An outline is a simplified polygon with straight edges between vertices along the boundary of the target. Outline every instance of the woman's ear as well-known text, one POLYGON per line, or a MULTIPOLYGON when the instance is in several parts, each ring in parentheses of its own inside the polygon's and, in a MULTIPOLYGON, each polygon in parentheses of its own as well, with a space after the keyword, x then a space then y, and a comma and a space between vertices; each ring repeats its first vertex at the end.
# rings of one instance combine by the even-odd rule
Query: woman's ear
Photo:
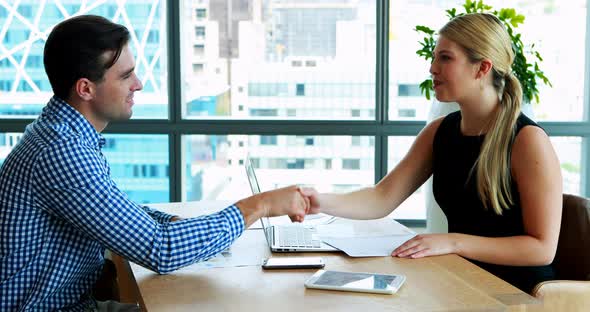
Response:
POLYGON ((86 78, 81 78, 76 81, 76 82, 74 86, 74 91, 79 98, 85 101, 88 101, 94 98, 96 90, 96 86, 93 82, 86 78))
POLYGON ((493 66, 491 60, 485 59, 480 62, 479 61, 479 66, 476 74, 476 78, 479 79, 483 78, 484 77, 489 73, 493 66))

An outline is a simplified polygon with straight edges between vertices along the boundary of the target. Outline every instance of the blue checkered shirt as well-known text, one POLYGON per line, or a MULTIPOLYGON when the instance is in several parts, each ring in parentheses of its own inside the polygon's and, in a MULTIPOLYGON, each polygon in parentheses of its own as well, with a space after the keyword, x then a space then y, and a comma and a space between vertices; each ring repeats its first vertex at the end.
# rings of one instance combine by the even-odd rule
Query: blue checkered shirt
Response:
POLYGON ((105 247, 134 262, 160 273, 166 273, 211 257, 228 247, 244 231, 245 225, 239 209, 234 205, 212 215, 170 222, 172 216, 132 202, 116 185, 111 178, 109 166, 101 151, 104 140, 88 121, 71 106, 54 96, 43 110, 38 119, 28 126, 22 138, 9 155, 0 169, 0 311, 47 311, 54 310, 81 311, 93 304, 91 290, 102 270, 105 247))

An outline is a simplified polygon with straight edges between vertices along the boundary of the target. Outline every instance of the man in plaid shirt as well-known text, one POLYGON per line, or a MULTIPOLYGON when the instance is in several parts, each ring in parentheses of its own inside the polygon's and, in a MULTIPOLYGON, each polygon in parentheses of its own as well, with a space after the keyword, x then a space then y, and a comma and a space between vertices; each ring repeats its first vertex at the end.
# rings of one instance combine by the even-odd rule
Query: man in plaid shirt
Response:
POLYGON ((110 121, 129 119, 132 113, 133 93, 142 89, 142 84, 134 72, 135 62, 128 44, 129 30, 102 17, 87 15, 71 18, 57 25, 48 37, 44 52, 44 63, 54 94, 38 118, 28 126, 21 140, 6 159, 0 171, 0 311, 47 311, 52 310, 85 311, 101 310, 91 291, 103 268, 105 249, 109 249, 126 258, 159 273, 166 273, 216 255, 234 242, 246 228, 262 216, 289 215, 293 221, 302 221, 310 203, 295 186, 255 195, 239 201, 217 213, 200 217, 180 220, 176 217, 134 203, 111 181, 109 165, 100 150, 105 141, 100 133, 110 121))

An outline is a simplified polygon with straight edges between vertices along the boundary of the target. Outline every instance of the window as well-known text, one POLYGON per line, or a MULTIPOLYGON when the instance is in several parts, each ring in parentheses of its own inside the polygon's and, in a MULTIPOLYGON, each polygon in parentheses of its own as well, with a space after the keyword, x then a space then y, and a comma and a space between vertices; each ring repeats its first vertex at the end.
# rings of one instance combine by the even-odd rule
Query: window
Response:
MULTIPOLYGON (((156 202, 207 199, 238 199, 251 195, 240 164, 248 154, 255 160, 263 190, 294 184, 313 186, 324 192, 349 191, 378 182, 403 156, 426 122, 431 103, 420 94, 418 84, 428 76, 428 66, 415 53, 418 37, 413 27, 421 24, 438 28, 446 22, 445 9, 463 4, 463 0, 439 1, 410 0, 390 1, 388 11, 381 10, 383 1, 354 1, 344 5, 337 1, 307 1, 304 8, 292 1, 260 0, 237 6, 235 2, 194 0, 171 1, 137 0, 129 1, 107 0, 87 5, 66 1, 58 7, 53 0, 42 7, 34 0, 20 0, 18 9, 23 18, 7 19, 13 9, 11 1, 0 1, 0 41, 6 50, 0 61, 0 134, 22 132, 44 107, 51 94, 51 88, 43 69, 42 58, 44 39, 36 37, 68 16, 82 14, 103 15, 132 29, 130 46, 136 58, 136 71, 145 88, 135 94, 133 120, 109 124, 104 151, 118 185, 137 202, 156 202), (178 33, 168 33, 168 20, 178 21, 178 33)), ((534 105, 535 117, 549 134, 561 161, 564 191, 582 195, 590 194, 584 164, 590 163, 590 152, 586 141, 587 125, 584 103, 589 102, 584 89, 587 58, 587 0, 575 0, 567 2, 517 1, 509 5, 526 16, 523 38, 534 42, 545 59, 542 66, 555 87, 541 90, 540 103, 534 105), (546 25, 559 25, 575 30, 568 49, 563 48, 560 29, 546 25)), ((400 219, 424 220, 426 197, 420 188, 391 215, 400 219)), ((0 162, 19 138, 0 135, 0 162)), ((499 0, 488 0, 495 7, 507 6, 499 0)))
POLYGON ((137 74, 145 87, 142 91, 135 94, 135 104, 132 119, 168 119, 167 52, 167 43, 162 40, 160 36, 166 33, 166 22, 161 15, 150 16, 150 11, 158 12, 165 9, 164 1, 134 0, 132 4, 115 0, 99 1, 90 5, 82 5, 69 1, 48 1, 43 5, 39 5, 39 1, 31 0, 20 0, 17 5, 13 6, 14 1, 0 2, 0 28, 7 30, 0 38, 4 47, 0 61, 0 81, 11 81, 0 83, 3 92, 16 86, 14 92, 2 95, 0 105, 14 108, 14 112, 8 112, 3 108, 0 114, 0 119, 8 116, 22 118, 33 118, 38 115, 51 96, 51 88, 44 70, 42 55, 46 37, 38 34, 48 34, 50 29, 63 20, 65 16, 88 14, 101 15, 125 26, 131 31, 130 47, 135 57, 137 74), (20 16, 8 19, 8 12, 14 8, 20 16), (23 57, 27 57, 21 69, 21 65, 23 57), (24 115, 16 112, 27 112, 24 115))
POLYGON ((26 18, 31 18, 32 16, 32 11, 33 13, 32 6, 30 5, 22 5, 22 4, 17 7, 17 12, 26 18))
POLYGON ((193 71, 195 74, 198 73, 202 73, 204 69, 204 65, 200 63, 196 63, 194 64, 193 65, 193 71))
POLYGON ((209 135, 186 135, 182 140, 186 155, 184 167, 188 168, 186 174, 184 196, 188 200, 196 200, 204 198, 238 199, 251 195, 243 169, 238 167, 238 162, 244 159, 241 155, 248 155, 257 171, 257 176, 262 190, 267 190, 295 184, 314 186, 320 191, 331 192, 336 190, 336 185, 343 184, 367 186, 374 184, 374 151, 368 148, 362 152, 362 158, 355 158, 350 165, 356 165, 355 174, 351 175, 339 165, 342 159, 354 152, 343 148, 343 142, 350 142, 350 136, 305 136, 316 142, 323 142, 322 150, 318 152, 317 147, 308 145, 296 146, 289 144, 295 136, 271 135, 229 135, 225 136, 209 135), (237 142, 244 142, 240 147, 240 155, 236 153, 236 148, 230 149, 229 146, 238 146, 237 142), (220 173, 226 171, 232 171, 231 180, 228 175, 220 173), (359 169, 361 160, 368 165, 359 169))
POLYGON ((405 109, 401 108, 399 109, 398 110, 398 116, 400 117, 409 118, 416 117, 416 110, 414 109, 405 109))
POLYGON ((304 169, 304 163, 305 163, 304 159, 288 159, 287 162, 287 169, 304 169))
POLYGON ((276 109, 250 109, 250 114, 251 116, 266 117, 273 117, 278 115, 278 110, 276 109))
MULTIPOLYGON (((497 0, 483 1, 495 9, 510 7, 526 17, 524 23, 514 30, 522 35, 523 42, 528 45, 534 44, 543 57, 541 68, 554 86, 538 85, 540 93, 540 102, 527 107, 536 121, 577 121, 584 120, 584 70, 579 70, 581 64, 587 64, 587 0, 573 0, 566 5, 544 1, 525 1, 509 2, 497 0), (563 29, 580 29, 569 37, 572 43, 567 50, 563 48, 563 29)), ((436 30, 442 27, 448 20, 444 10, 456 8, 458 12, 463 12, 464 0, 437 1, 406 0, 402 1, 390 1, 389 58, 389 116, 391 120, 402 119, 426 120, 428 113, 429 101, 422 95, 417 87, 428 75, 429 63, 415 55, 415 50, 407 47, 417 47, 422 36, 414 30, 416 25, 424 25, 436 30), (400 109, 414 109, 415 113, 411 115, 399 114, 400 109)))
POLYGON ((315 67, 317 63, 315 62, 317 61, 311 60, 307 60, 305 63, 306 67, 315 67))
POLYGON ((358 159, 342 159, 342 167, 343 169, 354 170, 359 170, 360 168, 360 160, 358 159))
POLYGON ((42 57, 38 55, 30 55, 27 59, 27 61, 26 66, 29 68, 42 68, 43 66, 42 61, 42 57))
POLYGON ((422 95, 418 84, 399 84, 398 87, 398 95, 401 97, 408 97, 412 96, 420 97, 424 96, 422 95))
POLYGON ((277 137, 275 136, 268 136, 262 135, 264 136, 260 136, 260 145, 277 145, 277 137))
POLYGON ((192 0, 182 0, 180 4, 180 12, 191 12, 182 16, 179 47, 193 51, 183 51, 181 64, 192 64, 195 57, 203 57, 203 62, 220 68, 220 75, 184 70, 181 77, 181 89, 183 105, 187 106, 199 96, 222 96, 226 101, 217 103, 213 114, 187 115, 188 109, 183 108, 184 118, 198 119, 212 118, 248 120, 258 118, 257 109, 275 109, 277 113, 267 119, 308 120, 343 120, 370 119, 369 115, 361 117, 353 117, 343 112, 352 109, 370 109, 375 107, 376 1, 362 1, 344 6, 337 1, 308 1, 302 6, 290 1, 261 0, 242 5, 231 2, 218 1, 208 12, 200 2, 192 0), (195 44, 211 45, 211 52, 204 55, 194 49, 195 44), (247 86, 246 92, 238 93, 236 85, 247 86), (358 99, 353 99, 345 93, 353 93, 358 99), (239 110, 237 105, 244 105, 245 109, 239 110), (293 109, 297 109, 297 114, 291 114, 293 109))
MULTIPOLYGON (((12 86, 12 81, 8 80, 0 80, 0 90, 6 92, 11 90, 12 86)), ((5 112, 8 113, 10 112, 5 112)))
POLYGON ((204 56, 205 52, 204 45, 202 44, 195 44, 194 47, 193 52, 195 56, 200 57, 204 56))
POLYGON ((276 97, 288 94, 288 83, 248 83, 248 96, 255 97, 276 97))
POLYGON ((305 84, 298 83, 297 85, 296 83, 296 95, 299 96, 305 96, 305 84))
POLYGON ((195 26, 195 35, 197 39, 204 39, 205 35, 205 27, 201 26, 197 26, 196 28, 195 26))
POLYGON ((195 10, 195 15, 197 19, 197 20, 201 20, 207 18, 206 9, 199 8, 195 10))
POLYGON ((150 30, 152 31, 149 31, 147 42, 150 43, 155 43, 155 44, 159 43, 159 31, 155 30, 150 30))

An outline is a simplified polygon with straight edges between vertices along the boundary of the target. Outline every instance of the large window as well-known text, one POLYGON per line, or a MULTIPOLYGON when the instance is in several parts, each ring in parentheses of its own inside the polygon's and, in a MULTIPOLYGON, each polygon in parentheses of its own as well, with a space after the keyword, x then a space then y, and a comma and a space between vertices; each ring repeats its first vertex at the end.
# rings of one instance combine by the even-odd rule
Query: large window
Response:
POLYGON ((217 199, 237 199, 252 195, 245 176, 244 161, 248 156, 256 169, 259 182, 263 191, 295 184, 313 187, 322 192, 345 192, 372 185, 375 179, 374 160, 374 142, 368 136, 349 136, 245 135, 191 135, 183 138, 186 174, 185 179, 186 191, 185 195, 187 200, 217 199), (352 141, 358 141, 359 145, 345 149, 340 149, 341 146, 350 146, 352 141), (275 144, 262 144, 269 141, 275 144))
MULTIPOLYGON (((136 58, 137 72, 145 88, 137 94, 132 120, 109 125, 104 131, 107 142, 104 152, 111 165, 115 182, 137 202, 149 202, 212 199, 237 199, 249 195, 243 164, 248 155, 257 169, 263 190, 299 183, 328 192, 343 192, 375 184, 400 161, 429 117, 431 102, 421 95, 417 84, 428 77, 428 64, 416 55, 419 37, 413 29, 418 24, 438 29, 448 20, 443 10, 461 5, 463 0, 430 1, 416 0, 390 1, 386 0, 336 1, 312 0, 192 0, 170 1, 163 0, 91 1, 65 0, 0 1, 0 164, 16 143, 27 125, 36 117, 52 94, 43 66, 42 54, 45 40, 54 25, 71 16, 90 13, 104 16, 129 28, 132 37, 130 44, 136 58)), ((519 30, 526 42, 534 44, 544 58, 543 67, 554 88, 541 86, 540 101, 531 105, 534 117, 549 134, 560 159, 565 192, 590 195, 586 164, 590 162, 587 139, 590 134, 590 123, 587 118, 588 88, 588 0, 559 1, 510 1, 488 0, 495 8, 510 6, 526 16, 525 24, 519 30), (569 31, 567 46, 561 38, 569 31)), ((394 218, 422 222, 426 217, 426 187, 416 192, 393 213, 394 218)))
POLYGON ((374 119, 375 99, 375 54, 376 36, 375 3, 371 1, 350 2, 346 1, 279 1, 273 0, 251 1, 201 1, 185 0, 181 2, 181 12, 197 12, 193 15, 183 15, 180 31, 183 117, 190 118, 275 119, 374 119), (194 52, 198 45, 199 53, 194 52))
POLYGON ((43 67, 43 50, 46 38, 54 26, 61 21, 72 16, 83 14, 93 14, 103 16, 123 25, 129 29, 131 37, 129 44, 135 55, 136 63, 136 71, 144 86, 143 91, 136 94, 133 118, 137 119, 154 118, 168 118, 168 100, 166 51, 166 28, 165 1, 151 0, 118 1, 114 0, 96 1, 82 5, 79 0, 51 0, 45 1, 24 0, 20 1, 0 1, 0 118, 33 118, 39 113, 52 94, 51 87, 43 67))
MULTIPOLYGON (((105 134, 105 145, 101 148, 109 163, 112 177, 120 189, 126 192, 131 199, 139 203, 155 203, 166 202, 170 201, 169 180, 169 149, 166 135, 139 135, 117 134, 105 134)), ((20 140, 22 133, 0 133, 0 167, 9 153, 20 140)))
POLYGON ((139 203, 158 203, 170 201, 169 158, 168 138, 164 135, 141 135, 119 134, 107 134, 105 137, 106 143, 102 150, 108 160, 111 170, 112 177, 119 187, 127 193, 131 199, 139 203))
MULTIPOLYGON (((521 34, 525 44, 529 45, 533 44, 543 57, 541 67, 549 78, 553 87, 539 84, 540 96, 540 103, 531 103, 532 114, 538 121, 577 121, 587 119, 584 115, 584 91, 586 60, 587 33, 587 0, 573 0, 566 3, 553 1, 520 1, 486 0, 485 3, 497 9, 509 7, 514 8, 526 17, 524 23, 515 30, 521 34), (564 47, 564 32, 568 33, 568 46, 564 47)), ((429 64, 414 53, 420 48, 421 35, 413 29, 418 25, 424 25, 436 30, 440 29, 449 20, 444 10, 454 8, 463 13, 464 0, 431 1, 415 0, 390 1, 389 50, 389 119, 414 119, 423 120, 427 118, 431 101, 426 100, 417 86, 429 76, 429 64)))

